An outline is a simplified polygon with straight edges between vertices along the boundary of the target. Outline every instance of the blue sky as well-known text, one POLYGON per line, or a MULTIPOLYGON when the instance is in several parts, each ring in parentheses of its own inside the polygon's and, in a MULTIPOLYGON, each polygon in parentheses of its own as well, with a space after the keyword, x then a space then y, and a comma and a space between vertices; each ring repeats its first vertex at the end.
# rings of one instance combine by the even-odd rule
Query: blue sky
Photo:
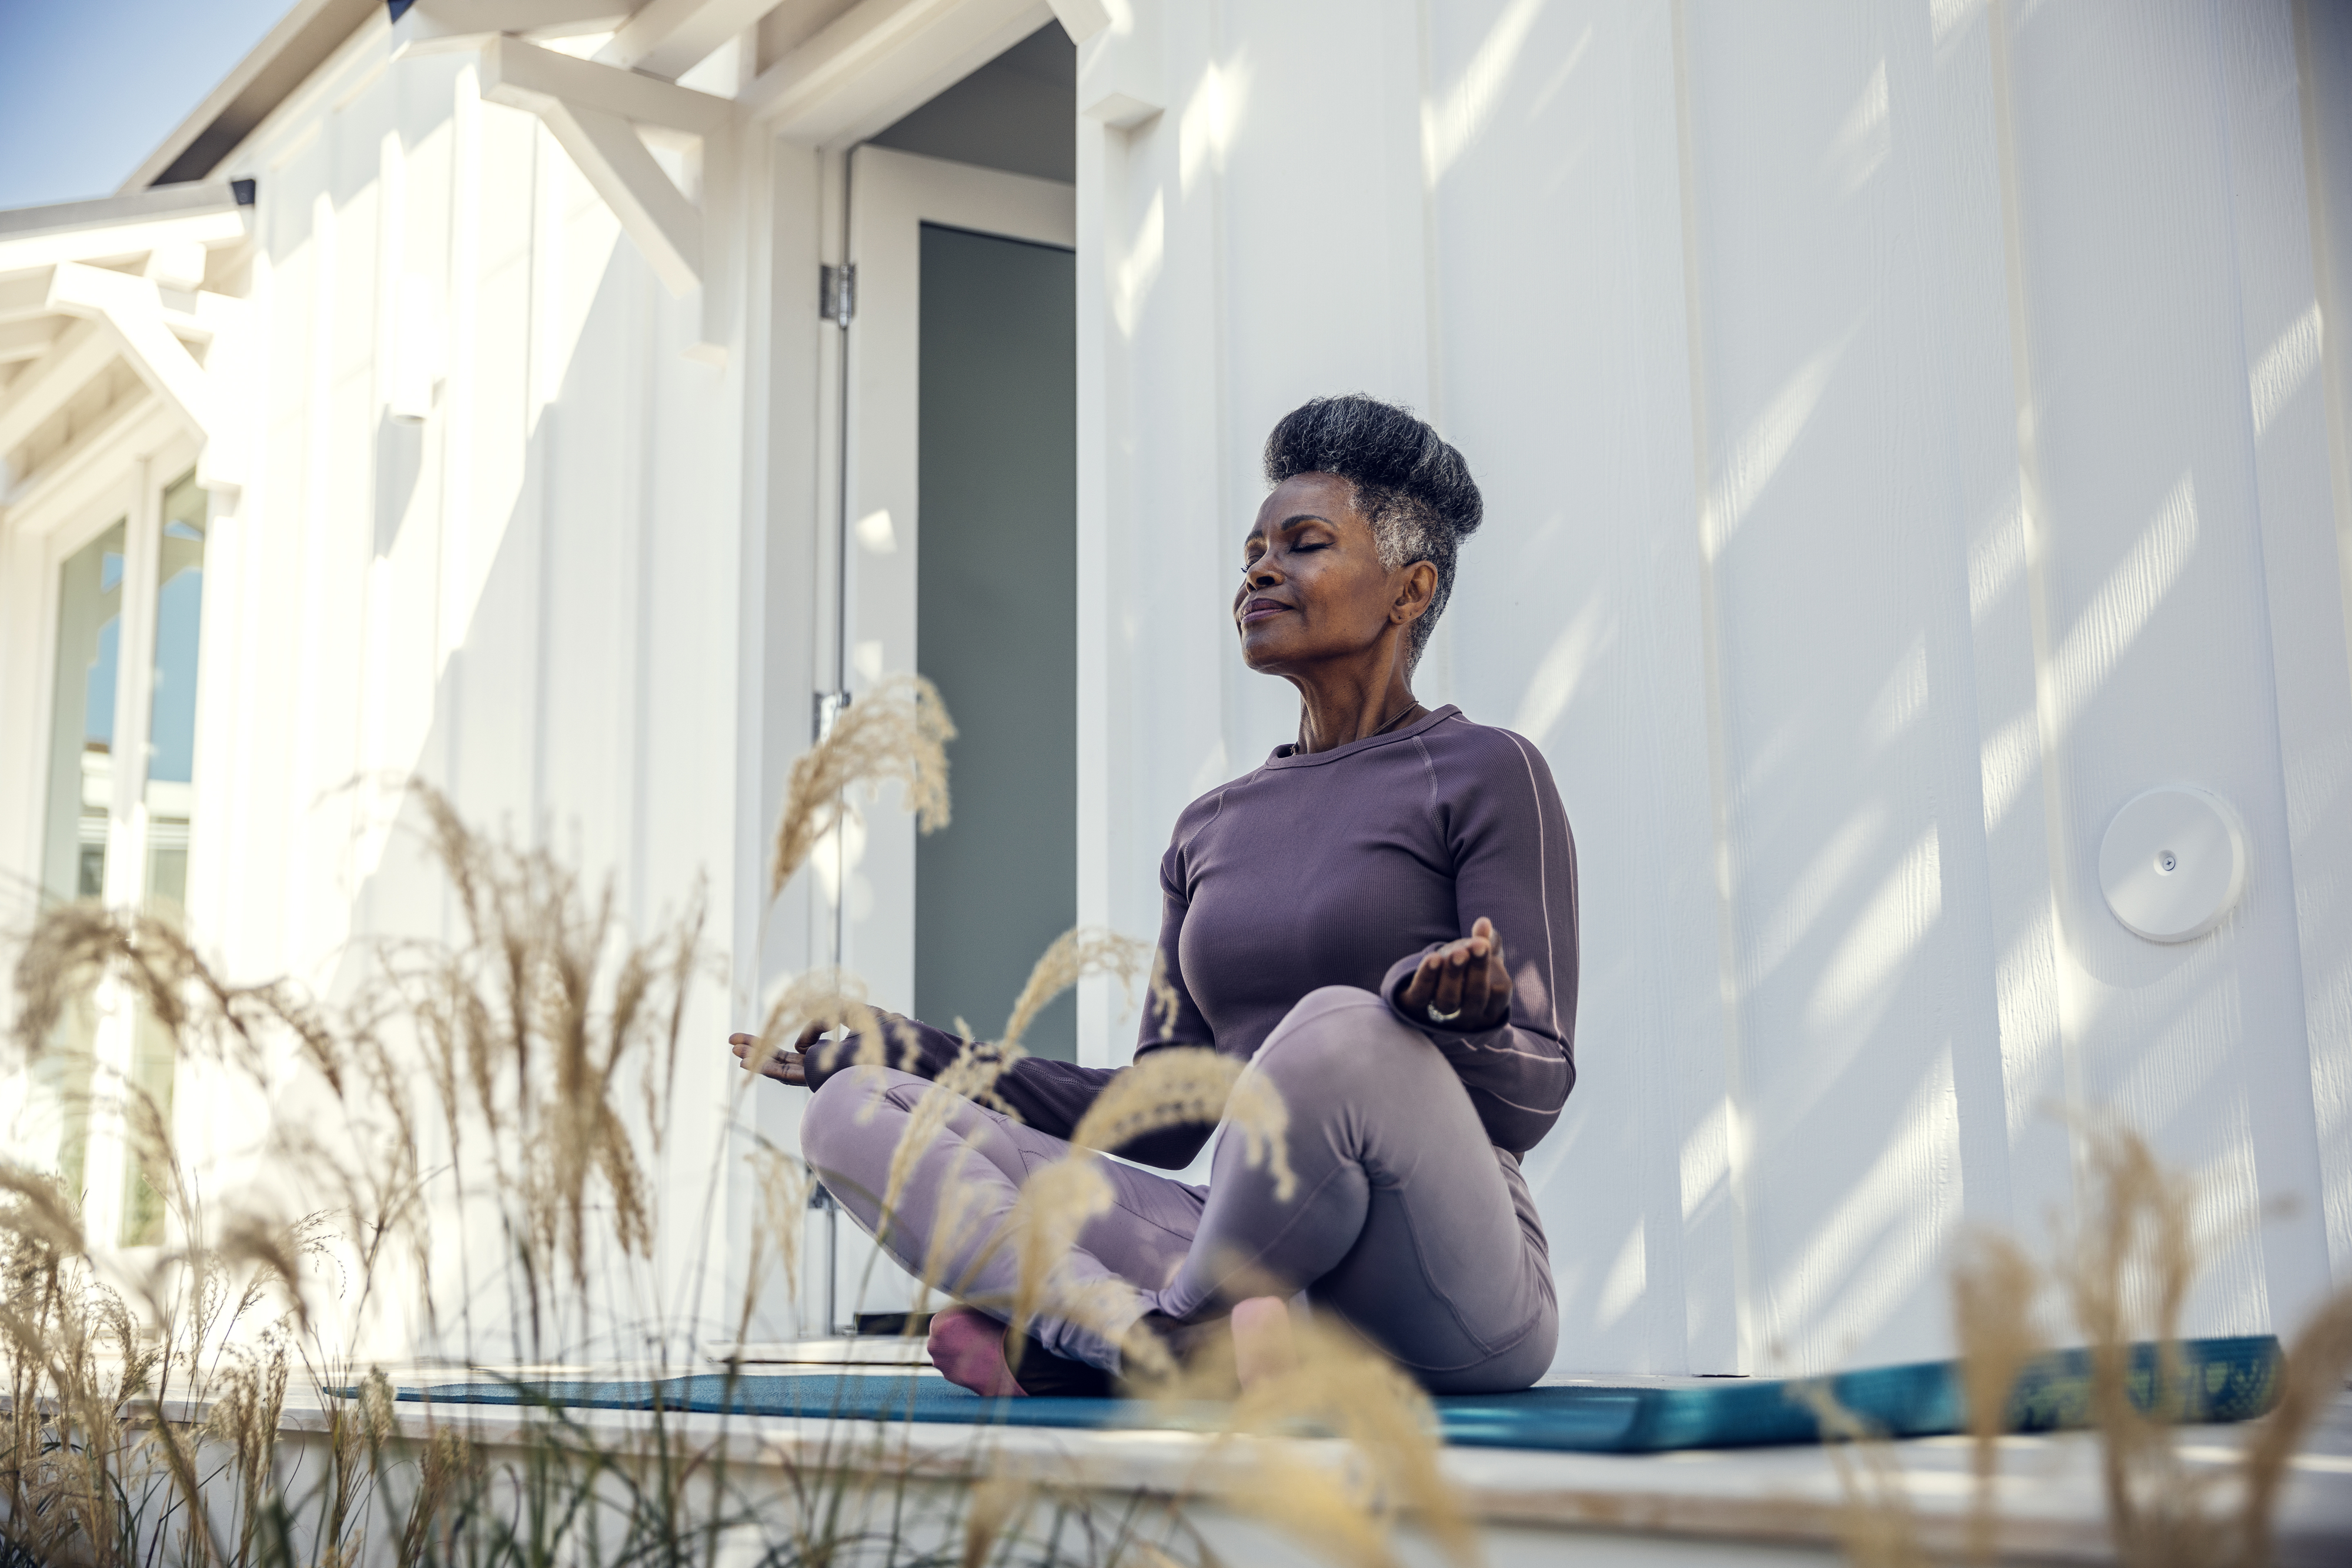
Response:
POLYGON ((293 0, 0 0, 0 208, 110 194, 289 8, 293 0))

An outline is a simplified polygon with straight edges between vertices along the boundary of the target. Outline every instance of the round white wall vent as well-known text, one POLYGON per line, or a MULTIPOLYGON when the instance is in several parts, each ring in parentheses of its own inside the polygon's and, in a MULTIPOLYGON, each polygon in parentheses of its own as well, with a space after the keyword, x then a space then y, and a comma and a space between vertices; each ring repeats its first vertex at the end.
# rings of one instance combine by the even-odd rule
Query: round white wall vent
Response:
POLYGON ((2189 941, 2213 929, 2240 897, 2244 886, 2249 856, 2244 831, 2233 810, 2221 798, 2196 787, 2176 786, 2149 790, 2126 802, 2107 828, 2099 853, 2100 881, 2110 909, 2126 928, 2150 941, 2171 943, 2189 941))

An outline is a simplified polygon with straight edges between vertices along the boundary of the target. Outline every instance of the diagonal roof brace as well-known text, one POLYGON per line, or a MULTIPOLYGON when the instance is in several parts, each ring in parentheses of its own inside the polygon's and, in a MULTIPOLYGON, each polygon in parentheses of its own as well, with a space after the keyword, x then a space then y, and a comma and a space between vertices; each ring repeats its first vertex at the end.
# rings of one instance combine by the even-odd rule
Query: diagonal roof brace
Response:
POLYGON ((689 356, 723 365, 729 334, 730 290, 726 274, 735 198, 735 132, 740 120, 734 103, 634 69, 583 59, 502 33, 454 34, 450 29, 481 15, 481 8, 418 0, 394 26, 395 51, 470 49, 478 53, 483 98, 535 113, 616 216, 674 298, 700 290, 700 330, 689 356), (640 127, 696 138, 699 146, 698 192, 690 194, 673 181, 637 132, 640 127))
POLYGON ((213 293, 198 293, 192 311, 170 311, 155 281, 68 261, 50 269, 45 302, 48 310, 93 321, 150 389, 182 418, 204 444, 197 482, 208 489, 241 488, 245 479, 239 426, 233 416, 239 401, 223 385, 235 358, 235 344, 224 341, 243 320, 245 302, 213 293), (173 328, 214 340, 206 363, 200 365, 173 328))

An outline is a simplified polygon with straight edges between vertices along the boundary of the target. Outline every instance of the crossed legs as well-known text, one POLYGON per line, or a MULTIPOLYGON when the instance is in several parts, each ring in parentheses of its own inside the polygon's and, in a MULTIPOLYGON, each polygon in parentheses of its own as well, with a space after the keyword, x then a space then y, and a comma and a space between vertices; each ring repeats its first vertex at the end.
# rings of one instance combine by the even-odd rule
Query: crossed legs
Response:
MULTIPOLYGON (((1271 1079, 1289 1114, 1285 1145, 1297 1186, 1286 1201, 1270 1169, 1248 1166, 1241 1139, 1220 1139, 1207 1189, 1108 1160, 1114 1205, 1087 1224, 1057 1266, 1056 1294, 1089 1301, 1088 1323, 1044 1317, 1032 1330, 1054 1354, 1116 1372, 1123 1335, 1148 1311, 1182 1321, 1228 1312, 1241 1298, 1295 1289, 1379 1344, 1434 1392, 1489 1392, 1528 1385, 1549 1366, 1558 1329, 1544 1235, 1516 1164, 1489 1145, 1466 1093, 1435 1047, 1366 990, 1327 987, 1306 997, 1262 1046, 1250 1069, 1271 1079)), ((880 1215, 892 1158, 928 1083, 887 1068, 860 1067, 836 1073, 814 1098, 803 1121, 803 1150, 837 1198, 907 1269, 1000 1315, 1016 1283, 1015 1250, 1004 1240, 1022 1184, 1068 1145, 961 1099, 918 1151, 890 1225, 880 1215)))

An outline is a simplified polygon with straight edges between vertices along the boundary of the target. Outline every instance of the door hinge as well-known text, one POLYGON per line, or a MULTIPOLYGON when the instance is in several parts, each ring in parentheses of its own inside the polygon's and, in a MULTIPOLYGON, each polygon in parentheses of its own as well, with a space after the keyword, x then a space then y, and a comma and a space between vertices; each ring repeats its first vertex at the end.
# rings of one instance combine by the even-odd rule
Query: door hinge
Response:
POLYGON ((856 287, 856 269, 854 264, 836 266, 826 264, 820 267, 820 316, 845 330, 855 314, 856 287))
POLYGON ((814 694, 813 713, 813 741, 821 743, 830 736, 842 710, 851 704, 851 693, 844 692, 822 692, 814 694))

